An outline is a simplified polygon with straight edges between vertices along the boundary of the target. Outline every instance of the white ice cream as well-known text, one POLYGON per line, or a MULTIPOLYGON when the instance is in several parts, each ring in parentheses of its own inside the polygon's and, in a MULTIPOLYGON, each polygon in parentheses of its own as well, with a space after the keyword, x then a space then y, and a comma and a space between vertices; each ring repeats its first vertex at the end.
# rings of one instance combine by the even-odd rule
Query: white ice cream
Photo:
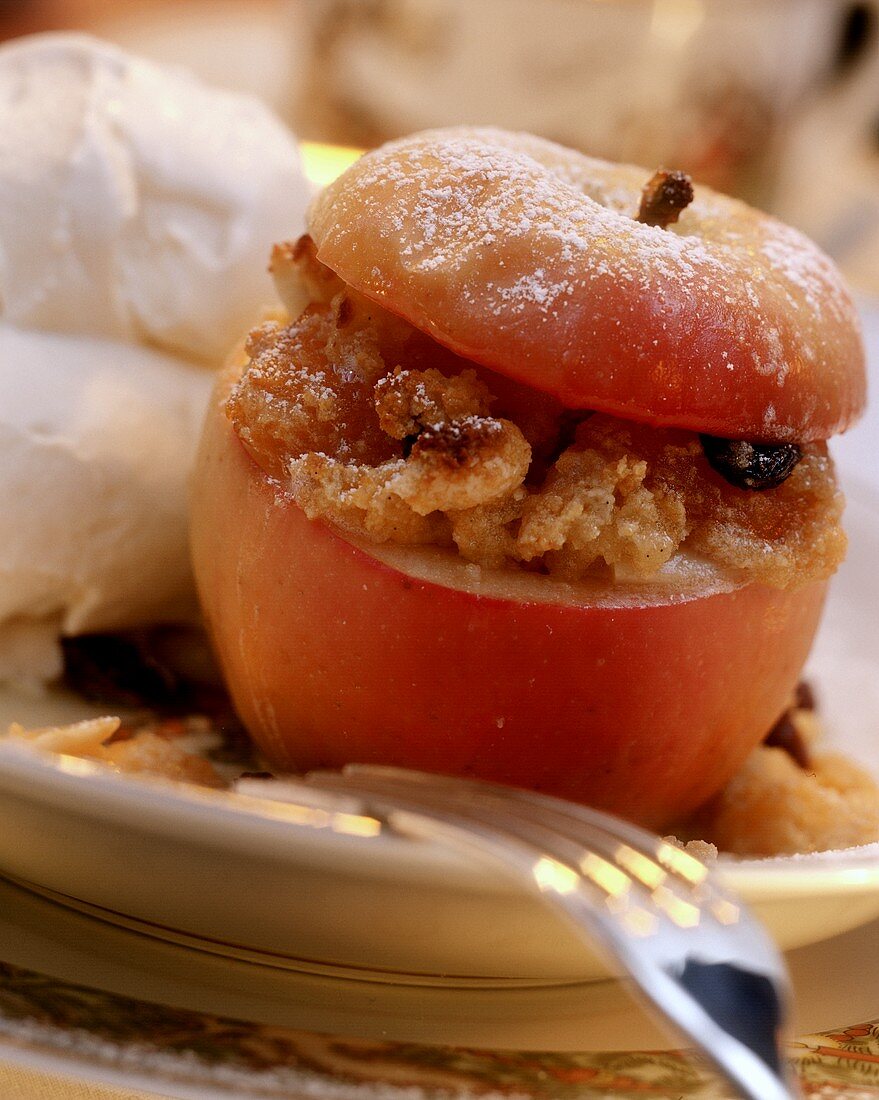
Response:
POLYGON ((296 230, 308 196, 295 142, 279 121, 256 100, 203 86, 184 72, 141 61, 84 36, 59 34, 23 39, 0 48, 0 296, 6 321, 24 327, 146 341, 214 361, 253 319, 254 306, 266 295, 265 267, 271 242, 296 230))
POLYGON ((209 372, 156 351, 101 338, 40 333, 0 325, 0 617, 0 675, 39 680, 58 671, 57 634, 109 629, 192 617, 194 604, 187 548, 186 484, 194 444, 211 379, 209 372))
POLYGON ((186 482, 212 377, 203 364, 216 365, 272 295, 264 269, 272 242, 299 233, 309 192, 292 135, 256 100, 205 87, 184 73, 144 62, 81 35, 45 35, 0 47, 0 675, 49 675, 57 669, 57 650, 45 643, 62 631, 108 630, 186 615, 193 601, 186 537, 186 482))

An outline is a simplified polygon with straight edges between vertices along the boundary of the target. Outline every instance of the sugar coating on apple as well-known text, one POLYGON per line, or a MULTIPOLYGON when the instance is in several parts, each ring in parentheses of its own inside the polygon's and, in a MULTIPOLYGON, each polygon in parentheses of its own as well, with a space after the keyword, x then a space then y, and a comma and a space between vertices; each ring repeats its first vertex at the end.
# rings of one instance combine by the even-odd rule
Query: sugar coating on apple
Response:
POLYGON ((202 605, 236 705, 257 745, 278 767, 297 770, 372 761, 492 779, 586 801, 655 828, 666 828, 706 801, 729 780, 788 704, 817 626, 827 581, 843 554, 842 502, 824 440, 856 417, 864 402, 863 354, 852 304, 835 267, 804 237, 744 205, 697 187, 694 202, 680 177, 596 161, 538 139, 485 129, 420 134, 368 154, 314 202, 309 237, 276 247, 271 266, 290 318, 258 327, 222 381, 204 432, 193 500, 193 550, 202 605))
POLYGON ((392 143, 363 158, 318 197, 308 219, 320 260, 349 284, 467 358, 550 393, 572 407, 598 409, 627 418, 733 438, 803 441, 828 438, 855 420, 865 401, 864 360, 856 309, 833 262, 799 232, 742 203, 702 187, 674 225, 662 229, 635 220, 648 172, 635 166, 608 164, 535 137, 485 129, 432 131, 392 143))

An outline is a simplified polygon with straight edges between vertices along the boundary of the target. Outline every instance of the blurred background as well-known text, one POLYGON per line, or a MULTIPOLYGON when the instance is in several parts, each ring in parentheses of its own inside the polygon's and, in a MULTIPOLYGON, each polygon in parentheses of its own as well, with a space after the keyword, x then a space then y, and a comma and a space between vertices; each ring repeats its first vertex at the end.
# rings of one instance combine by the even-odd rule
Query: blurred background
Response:
POLYGON ((44 29, 86 29, 155 60, 183 63, 211 82, 256 94, 269 102, 305 140, 364 148, 414 129, 458 123, 488 123, 534 131, 598 156, 687 170, 697 179, 771 210, 806 231, 834 256, 860 291, 879 296, 879 0, 0 0, 0 33, 5 38, 44 29))

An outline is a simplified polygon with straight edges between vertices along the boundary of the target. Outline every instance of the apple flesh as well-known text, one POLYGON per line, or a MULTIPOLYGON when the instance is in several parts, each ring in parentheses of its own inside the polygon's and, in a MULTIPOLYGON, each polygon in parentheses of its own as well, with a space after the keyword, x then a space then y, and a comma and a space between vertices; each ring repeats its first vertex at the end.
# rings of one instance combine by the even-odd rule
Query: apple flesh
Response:
POLYGON ((597 806, 658 830, 683 817, 722 787, 786 706, 816 630, 826 585, 820 583, 784 591, 750 584, 720 591, 715 584, 616 598, 581 587, 557 588, 549 578, 496 574, 484 584, 461 562, 445 568, 430 551, 370 551, 306 516, 245 452, 216 400, 209 414, 197 467, 193 499, 193 553, 201 601, 234 703, 257 746, 276 767, 296 771, 368 761, 483 778, 540 790, 597 806))

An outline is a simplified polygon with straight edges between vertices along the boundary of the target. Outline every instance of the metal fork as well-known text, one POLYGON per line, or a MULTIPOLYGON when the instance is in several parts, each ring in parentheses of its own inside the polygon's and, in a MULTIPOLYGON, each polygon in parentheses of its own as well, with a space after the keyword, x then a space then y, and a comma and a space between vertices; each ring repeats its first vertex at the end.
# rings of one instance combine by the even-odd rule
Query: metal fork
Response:
POLYGON ((483 852, 523 877, 571 920, 582 936, 618 965, 665 1021, 683 1033, 745 1100, 791 1100, 795 1096, 780 1049, 790 995, 786 970, 777 948, 742 904, 719 885, 715 873, 683 849, 609 815, 553 797, 479 781, 439 776, 401 769, 359 765, 337 772, 315 772, 292 782, 298 799, 326 808, 328 796, 346 810, 376 816, 397 834, 483 852))

